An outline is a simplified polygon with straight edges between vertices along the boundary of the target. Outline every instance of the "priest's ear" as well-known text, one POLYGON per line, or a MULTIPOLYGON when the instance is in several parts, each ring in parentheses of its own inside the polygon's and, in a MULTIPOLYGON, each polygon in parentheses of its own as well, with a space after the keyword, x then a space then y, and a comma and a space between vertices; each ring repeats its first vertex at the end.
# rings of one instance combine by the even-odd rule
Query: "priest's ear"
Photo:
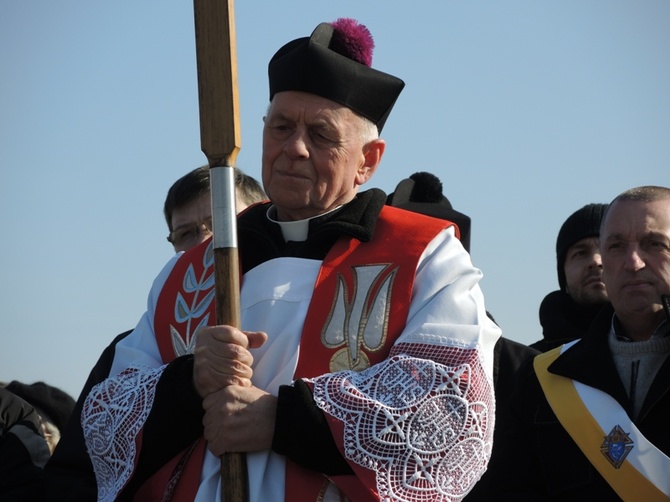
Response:
POLYGON ((363 163, 358 170, 357 177, 357 184, 362 185, 372 177, 376 171, 382 159, 386 144, 384 140, 379 138, 370 141, 363 147, 363 163))

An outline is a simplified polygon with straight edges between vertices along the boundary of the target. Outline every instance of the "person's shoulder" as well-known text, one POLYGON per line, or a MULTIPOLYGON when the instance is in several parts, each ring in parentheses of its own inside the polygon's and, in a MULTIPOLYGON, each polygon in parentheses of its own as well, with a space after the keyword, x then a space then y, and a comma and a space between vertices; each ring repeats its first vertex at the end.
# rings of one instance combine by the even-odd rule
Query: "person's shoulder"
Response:
POLYGON ((572 303, 570 296, 561 290, 556 290, 547 294, 543 299, 540 304, 540 316, 543 312, 552 311, 559 309, 564 309, 568 305, 572 303))
POLYGON ((114 338, 110 344, 110 346, 114 346, 123 339, 125 338, 132 333, 133 329, 130 329, 119 334, 114 338))
POLYGON ((527 361, 531 360, 541 352, 524 344, 515 341, 505 337, 500 337, 494 346, 496 369, 496 374, 511 375, 517 372, 527 361))
POLYGON ((131 334, 135 329, 130 329, 119 334, 115 336, 113 340, 109 344, 102 352, 101 359, 106 356, 113 356, 115 349, 116 345, 131 334))
POLYGON ((565 343, 570 341, 574 338, 567 337, 565 338, 550 339, 544 338, 532 343, 527 346, 541 353, 546 352, 560 346, 565 343))
POLYGON ((504 353, 523 358, 524 359, 534 356, 540 353, 540 351, 530 346, 510 339, 505 337, 500 337, 497 343, 500 344, 501 353, 504 353))
POLYGON ((445 228, 456 225, 453 222, 406 209, 385 205, 380 213, 380 218, 386 218, 392 221, 393 224, 400 225, 404 225, 417 228, 427 226, 437 228, 445 228))
POLYGON ((269 200, 252 204, 246 208, 237 215, 237 224, 238 236, 242 241, 245 235, 251 235, 266 234, 269 221, 267 217, 268 211, 272 204, 269 200))
POLYGON ((241 211, 237 216, 238 221, 248 221, 256 219, 260 216, 265 217, 266 212, 271 205, 271 203, 268 199, 263 201, 254 203, 250 205, 241 211))

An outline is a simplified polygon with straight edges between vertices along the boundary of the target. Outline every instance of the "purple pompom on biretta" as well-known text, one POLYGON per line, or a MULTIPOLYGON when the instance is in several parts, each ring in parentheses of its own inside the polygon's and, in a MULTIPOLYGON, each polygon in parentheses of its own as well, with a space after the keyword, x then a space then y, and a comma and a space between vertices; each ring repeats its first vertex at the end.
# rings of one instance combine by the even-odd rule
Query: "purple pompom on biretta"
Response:
POLYGON ((317 26, 309 37, 299 38, 287 43, 275 53, 268 65, 270 100, 279 92, 294 91, 305 92, 326 98, 347 107, 373 122, 381 131, 404 85, 403 81, 389 74, 382 72, 371 67, 374 44, 373 38, 367 27, 350 18, 341 18, 332 23, 322 23, 317 26))
POLYGON ((334 29, 332 40, 330 48, 334 51, 371 68, 374 45, 373 37, 367 27, 350 18, 341 18, 331 24, 334 29))

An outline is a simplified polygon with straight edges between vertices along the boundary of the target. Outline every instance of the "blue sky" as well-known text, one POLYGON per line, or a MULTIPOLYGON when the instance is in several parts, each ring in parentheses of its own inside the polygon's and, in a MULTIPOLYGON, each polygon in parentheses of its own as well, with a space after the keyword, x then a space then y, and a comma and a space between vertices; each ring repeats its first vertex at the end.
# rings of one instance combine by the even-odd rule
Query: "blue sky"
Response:
MULTIPOLYGON (((400 180, 420 170, 438 174, 454 207, 472 218, 472 258, 485 274, 481 284, 489 308, 508 338, 529 344, 542 336, 537 313, 542 297, 557 287, 554 245, 559 226, 570 213, 589 202, 607 202, 628 187, 650 184, 670 186, 670 3, 665 0, 458 1, 412 2, 357 0, 256 2, 249 0, 235 4, 242 138, 238 166, 259 179, 261 121, 268 103, 267 62, 278 47, 291 39, 308 35, 319 22, 352 16, 368 26, 376 42, 373 66, 402 78, 407 84, 382 133, 389 146, 378 172, 369 184, 391 192, 400 180)), ((207 162, 200 148, 192 2, 172 0, 87 1, 4 0, 0 4, 0 222, 3 238, 0 254, 0 341, 0 380, 46 381, 76 396, 100 353, 116 334, 134 326, 145 309, 150 283, 172 254, 161 210, 167 188, 183 173, 207 162)))

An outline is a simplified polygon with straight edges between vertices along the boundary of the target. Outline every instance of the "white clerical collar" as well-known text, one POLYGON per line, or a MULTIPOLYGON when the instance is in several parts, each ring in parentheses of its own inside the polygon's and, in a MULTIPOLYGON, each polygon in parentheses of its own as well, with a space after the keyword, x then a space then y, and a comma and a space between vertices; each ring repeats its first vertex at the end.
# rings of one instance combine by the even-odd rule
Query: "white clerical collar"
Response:
POLYGON ((325 215, 335 211, 343 206, 339 206, 332 210, 310 218, 294 221, 278 221, 276 218, 276 207, 273 205, 268 208, 266 215, 269 220, 279 225, 285 242, 292 241, 297 242, 301 242, 306 240, 308 236, 309 226, 310 221, 314 219, 323 217, 325 215))

